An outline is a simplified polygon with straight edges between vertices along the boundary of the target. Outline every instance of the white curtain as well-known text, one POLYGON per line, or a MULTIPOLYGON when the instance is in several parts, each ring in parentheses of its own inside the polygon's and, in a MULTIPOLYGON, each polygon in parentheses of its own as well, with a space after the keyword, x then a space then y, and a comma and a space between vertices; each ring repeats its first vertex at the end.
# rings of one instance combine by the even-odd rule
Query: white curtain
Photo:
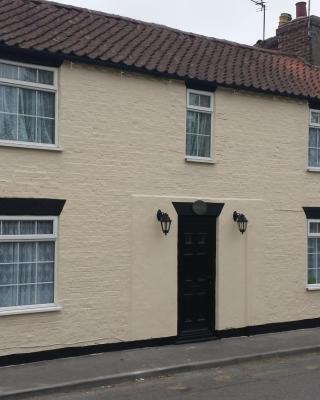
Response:
POLYGON ((18 127, 18 141, 36 142, 36 91, 27 89, 19 89, 19 104, 18 127))
POLYGON ((1 78, 14 79, 18 79, 18 66, 17 66, 10 64, 0 63, 0 76, 1 78))
POLYGON ((13 242, 12 243, 4 242, 0 243, 0 307, 6 307, 37 304, 47 304, 53 302, 54 290, 54 255, 55 243, 52 241, 42 241, 32 242, 13 242))
POLYGON ((34 142, 50 144, 54 143, 55 121, 55 94, 50 92, 40 91, 11 87, 0 85, 0 139, 9 140, 15 140, 29 142, 34 142))
POLYGON ((19 67, 19 80, 30 82, 37 82, 37 69, 33 68, 23 67, 19 67))
POLYGON ((9 140, 17 140, 17 115, 16 117, 17 109, 17 89, 13 87, 4 86, 0 85, 0 139, 9 140))
POLYGON ((313 284, 320 283, 320 239, 318 238, 310 238, 309 236, 308 241, 308 282, 309 284, 313 284))
POLYGON ((55 96, 53 93, 38 91, 37 94, 37 117, 38 115, 37 124, 38 142, 50 144, 54 143, 54 133, 55 127, 54 122, 55 114, 55 96))
POLYGON ((187 155, 191 156, 206 157, 210 157, 210 151, 211 129, 211 114, 188 110, 187 115, 187 155))
POLYGON ((319 167, 320 165, 320 129, 318 128, 311 128, 310 126, 309 133, 309 164, 310 166, 319 167))

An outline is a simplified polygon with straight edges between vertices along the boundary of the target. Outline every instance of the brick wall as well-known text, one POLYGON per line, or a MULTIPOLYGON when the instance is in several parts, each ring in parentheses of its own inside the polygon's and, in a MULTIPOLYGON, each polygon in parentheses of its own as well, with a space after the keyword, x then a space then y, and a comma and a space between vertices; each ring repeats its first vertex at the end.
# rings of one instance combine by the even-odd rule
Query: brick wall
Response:
POLYGON ((310 38, 308 34, 308 18, 300 18, 302 19, 297 19, 277 29, 278 49, 282 52, 293 54, 297 55, 306 59, 306 61, 311 62, 312 60, 312 51, 311 42, 310 38))
POLYGON ((304 58, 306 62, 316 65, 320 65, 320 18, 316 16, 311 16, 309 22, 309 18, 298 18, 278 28, 276 32, 276 36, 263 41, 257 42, 256 46, 270 49, 297 56, 304 58))

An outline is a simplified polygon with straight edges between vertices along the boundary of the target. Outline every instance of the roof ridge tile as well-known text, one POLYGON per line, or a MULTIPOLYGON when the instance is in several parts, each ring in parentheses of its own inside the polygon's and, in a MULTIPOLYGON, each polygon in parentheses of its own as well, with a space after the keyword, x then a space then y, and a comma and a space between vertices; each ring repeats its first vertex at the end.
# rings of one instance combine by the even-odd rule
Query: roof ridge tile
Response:
POLYGON ((282 52, 278 50, 268 49, 256 47, 253 45, 249 45, 228 40, 204 35, 186 31, 182 30, 162 24, 150 22, 145 21, 119 15, 96 10, 91 9, 83 7, 71 5, 63 3, 59 3, 49 0, 19 0, 26 3, 42 4, 57 7, 76 10, 80 12, 86 12, 90 14, 95 14, 103 17, 116 19, 136 24, 143 24, 151 27, 163 29, 170 30, 174 32, 186 35, 190 37, 196 37, 203 38, 207 40, 220 42, 227 45, 241 47, 254 51, 265 52, 273 54, 282 55, 290 57, 297 57, 294 55, 282 52))

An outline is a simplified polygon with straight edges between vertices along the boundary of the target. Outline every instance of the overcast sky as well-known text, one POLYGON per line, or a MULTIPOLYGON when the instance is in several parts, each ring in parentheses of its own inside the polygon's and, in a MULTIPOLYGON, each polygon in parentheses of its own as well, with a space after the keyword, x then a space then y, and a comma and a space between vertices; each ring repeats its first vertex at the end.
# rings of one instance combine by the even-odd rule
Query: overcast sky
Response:
MULTIPOLYGON (((187 31, 248 44, 254 44, 257 40, 262 38, 262 13, 257 11, 258 8, 253 4, 251 0, 162 0, 160 1, 150 0, 55 0, 56 2, 75 5, 98 10, 151 22, 155 22, 187 31)), ((267 37, 274 35, 276 28, 278 24, 279 16, 282 12, 288 12, 295 16, 295 4, 298 0, 267 0, 267 15, 266 27, 267 37)), ((312 0, 311 5, 312 14, 320 15, 320 0, 312 0)))

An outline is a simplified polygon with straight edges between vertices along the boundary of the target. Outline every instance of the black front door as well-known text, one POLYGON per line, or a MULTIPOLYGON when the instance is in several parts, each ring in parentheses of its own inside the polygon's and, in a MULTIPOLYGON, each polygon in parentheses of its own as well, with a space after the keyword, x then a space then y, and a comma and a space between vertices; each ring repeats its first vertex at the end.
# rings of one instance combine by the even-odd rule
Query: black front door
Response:
POLYGON ((205 336, 212 335, 214 330, 215 288, 215 278, 216 218, 212 216, 179 216, 178 249, 178 335, 183 338, 205 336))

